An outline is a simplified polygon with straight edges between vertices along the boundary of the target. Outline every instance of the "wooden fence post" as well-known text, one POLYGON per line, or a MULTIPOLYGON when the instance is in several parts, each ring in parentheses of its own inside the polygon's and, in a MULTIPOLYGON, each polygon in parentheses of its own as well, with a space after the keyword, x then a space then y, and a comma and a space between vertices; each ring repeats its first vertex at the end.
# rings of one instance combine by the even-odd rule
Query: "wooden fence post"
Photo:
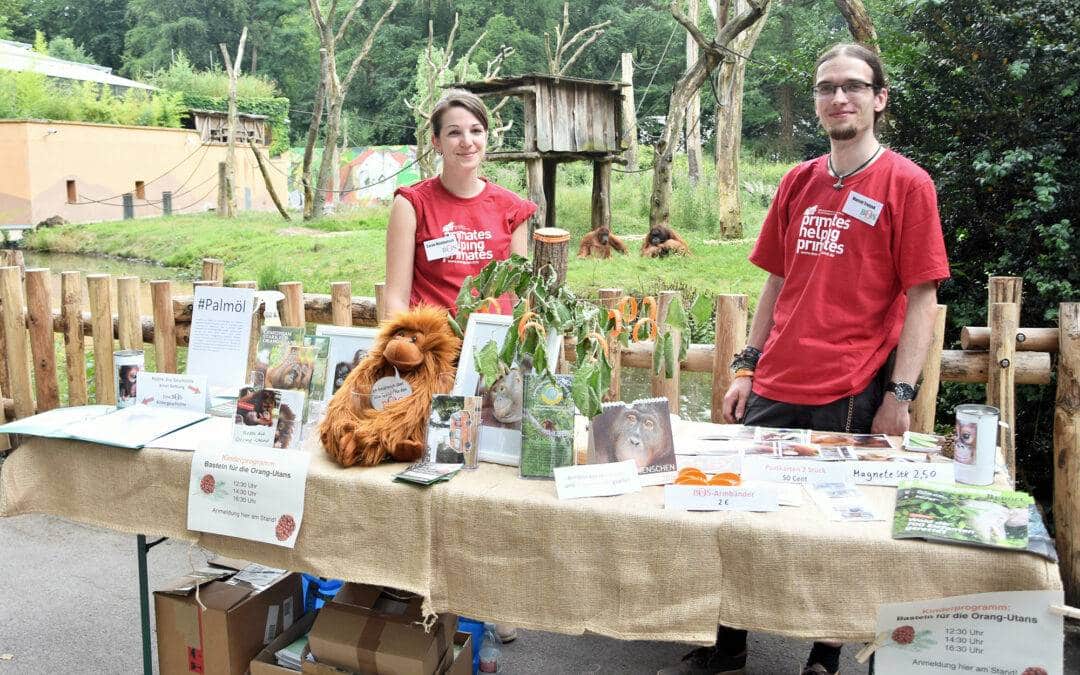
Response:
POLYGON ((94 356, 95 401, 99 404, 116 404, 116 386, 114 368, 113 322, 112 318, 110 292, 110 274, 93 274, 86 277, 89 295, 94 356))
MULTIPOLYGON (((621 345, 617 337, 608 337, 609 357, 612 368, 611 381, 609 387, 602 400, 606 402, 621 400, 621 345)), ((622 289, 611 288, 599 289, 599 297, 601 305, 610 310, 616 309, 619 302, 623 295, 622 289)))
POLYGON ((662 396, 668 399, 670 413, 679 414, 680 406, 679 394, 680 370, 680 364, 677 357, 682 339, 680 332, 665 325, 668 310, 673 300, 679 296, 678 291, 661 291, 658 297, 658 303, 657 322, 660 327, 657 332, 657 338, 653 345, 653 350, 657 349, 661 337, 666 333, 671 333, 676 357, 676 364, 671 378, 667 378, 663 372, 652 375, 652 394, 658 397, 662 396))
POLYGON ((305 325, 305 311, 302 287, 302 282, 282 282, 278 284, 278 290, 284 294, 282 324, 284 326, 299 327, 303 328, 305 325))
POLYGON ((33 359, 35 388, 38 412, 43 412, 58 407, 60 403, 57 377, 52 308, 50 293, 50 271, 46 269, 27 269, 25 279, 27 306, 32 309, 28 312, 28 326, 33 359))
POLYGON ((332 324, 339 326, 352 326, 352 298, 351 283, 346 281, 341 282, 333 282, 331 285, 331 300, 332 324))
POLYGON ((1059 314, 1059 351, 1057 391, 1054 418, 1053 449, 1054 484, 1053 497, 1057 547, 1060 557, 1060 569, 1064 585, 1066 603, 1074 606, 1080 603, 1080 303, 1061 303, 1059 314))
POLYGON ((31 387, 30 364, 27 358, 26 307, 20 267, 9 266, 0 268, 0 300, 3 310, 3 330, 7 352, 7 361, 9 384, 9 391, 13 399, 16 419, 35 414, 35 406, 31 387))
POLYGON ((1000 419, 1006 426, 1000 433, 1001 445, 1011 481, 1015 484, 1016 475, 1015 420, 1015 376, 1016 364, 1015 339, 1018 326, 1019 306, 1013 303, 993 303, 990 309, 990 321, 991 335, 987 389, 987 403, 998 408, 1000 412, 1000 419))
POLYGON ((377 282, 374 286, 376 310, 376 318, 379 323, 386 319, 385 292, 385 282, 377 282))
POLYGON ((944 341, 947 307, 939 304, 935 315, 934 330, 929 349, 923 369, 919 393, 911 407, 911 420, 910 427, 913 432, 933 433, 936 414, 936 407, 941 378, 941 361, 944 341))
POLYGON ((733 357, 745 347, 747 336, 748 312, 748 296, 740 294, 721 294, 715 300, 715 345, 712 374, 711 420, 714 423, 723 423, 722 402, 727 390, 731 383, 733 374, 729 368, 733 357))
POLYGON ((88 399, 84 333, 82 315, 82 274, 77 271, 66 271, 61 274, 61 319, 63 327, 68 385, 68 405, 73 406, 87 405, 88 399))
POLYGON ((117 333, 119 340, 119 347, 123 350, 143 349, 143 339, 139 298, 140 288, 140 279, 136 276, 116 277, 116 286, 118 310, 118 324, 117 333))
POLYGON ((171 280, 152 280, 150 284, 154 325, 154 346, 156 367, 159 372, 176 373, 177 369, 177 357, 174 310, 173 305, 171 280))
POLYGON ((207 281, 214 281, 220 286, 224 280, 224 264, 221 259, 211 258, 202 258, 202 270, 201 279, 207 281))

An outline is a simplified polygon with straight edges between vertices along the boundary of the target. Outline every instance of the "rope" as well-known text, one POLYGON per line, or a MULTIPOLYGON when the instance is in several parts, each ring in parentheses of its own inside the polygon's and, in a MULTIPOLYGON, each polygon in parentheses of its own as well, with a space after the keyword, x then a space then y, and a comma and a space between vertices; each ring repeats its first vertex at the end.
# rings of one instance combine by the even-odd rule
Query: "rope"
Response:
POLYGON ((635 117, 639 113, 641 108, 650 88, 654 81, 659 69, 662 64, 676 32, 679 27, 677 23, 673 28, 672 32, 657 64, 640 100, 635 110, 635 117))

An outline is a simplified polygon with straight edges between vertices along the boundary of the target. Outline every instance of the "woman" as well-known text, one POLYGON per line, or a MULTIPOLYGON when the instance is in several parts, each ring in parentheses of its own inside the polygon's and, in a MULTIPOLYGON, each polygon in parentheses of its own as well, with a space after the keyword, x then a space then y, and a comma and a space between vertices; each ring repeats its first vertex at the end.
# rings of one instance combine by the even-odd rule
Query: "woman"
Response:
MULTIPOLYGON (((436 105, 431 115, 433 148, 443 159, 440 175, 397 190, 390 214, 387 238, 386 307, 388 316, 422 302, 456 311, 455 302, 465 277, 477 275, 489 262, 508 259, 512 253, 526 256, 528 231, 525 223, 536 211, 536 205, 479 176, 487 142, 488 124, 487 110, 478 96, 462 90, 450 90, 436 105)), ((503 314, 512 312, 510 296, 506 295, 500 298, 503 314)))

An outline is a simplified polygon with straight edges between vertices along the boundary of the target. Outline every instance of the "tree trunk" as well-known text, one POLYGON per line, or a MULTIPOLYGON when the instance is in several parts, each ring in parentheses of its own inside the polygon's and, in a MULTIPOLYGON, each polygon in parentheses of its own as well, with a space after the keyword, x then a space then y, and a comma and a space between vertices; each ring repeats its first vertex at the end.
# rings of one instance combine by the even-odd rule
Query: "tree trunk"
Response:
POLYGON ((324 146, 313 203, 313 217, 320 217, 323 213, 325 205, 330 193, 332 172, 335 168, 335 150, 338 140, 344 100, 344 96, 333 91, 338 88, 331 85, 332 91, 324 139, 324 146))
POLYGON ((878 40, 875 28, 862 0, 835 0, 835 4, 843 16, 855 41, 862 44, 879 53, 878 40))
MULTIPOLYGON (((734 57, 729 54, 721 65, 717 77, 717 89, 718 95, 715 150, 718 213, 721 238, 730 239, 742 238, 743 233, 741 215, 739 169, 739 158, 741 150, 743 91, 745 78, 746 60, 734 57)), ((750 55, 767 19, 768 11, 767 6, 760 19, 733 40, 733 51, 746 56, 750 55)), ((745 0, 736 0, 735 8, 738 13, 749 7, 745 0)))
POLYGON ((302 166, 301 182, 304 190, 303 219, 308 220, 314 217, 314 197, 315 191, 312 186, 311 175, 314 147, 317 140, 324 105, 326 85, 328 74, 328 55, 326 49, 320 49, 320 78, 313 104, 314 109, 309 125, 302 166))
POLYGON ((225 211, 224 216, 230 218, 235 217, 237 208, 235 201, 235 171, 236 137, 238 122, 237 99, 238 78, 242 66, 242 62, 247 35, 247 26, 244 26, 240 38, 236 55, 235 62, 231 62, 226 44, 218 44, 222 53, 229 79, 228 114, 228 140, 226 157, 225 184, 225 211))
MULTIPOLYGON (((696 186, 700 180, 703 165, 700 128, 701 106, 701 99, 699 90, 692 93, 687 111, 685 124, 686 134, 686 148, 688 164, 688 175, 691 186, 696 186)), ((686 35, 686 61, 688 69, 697 59, 699 50, 696 42, 691 34, 686 35)), ((699 0, 689 0, 688 17, 696 25, 699 19, 699 0)))
MULTIPOLYGON (((794 138, 794 87, 789 84, 782 84, 776 91, 776 104, 779 111, 779 148, 785 157, 794 156, 795 147, 794 138)), ((793 38, 792 0, 784 0, 783 4, 785 8, 781 13, 781 32, 780 43, 785 45, 792 44, 793 38)))

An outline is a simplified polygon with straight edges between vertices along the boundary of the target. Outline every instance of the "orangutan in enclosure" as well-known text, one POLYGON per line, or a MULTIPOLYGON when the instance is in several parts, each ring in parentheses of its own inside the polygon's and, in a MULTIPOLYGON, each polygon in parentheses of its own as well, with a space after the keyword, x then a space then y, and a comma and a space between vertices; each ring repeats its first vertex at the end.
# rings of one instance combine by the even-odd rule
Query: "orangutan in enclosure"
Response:
POLYGON ((588 233, 582 239, 579 247, 578 258, 592 257, 604 259, 611 258, 612 248, 622 254, 627 254, 627 249, 624 243, 610 231, 610 226, 603 225, 588 233))
POLYGON ((664 257, 670 254, 689 255, 690 251, 687 243, 673 230, 668 227, 660 225, 654 225, 650 229, 643 243, 641 254, 644 257, 664 257))

